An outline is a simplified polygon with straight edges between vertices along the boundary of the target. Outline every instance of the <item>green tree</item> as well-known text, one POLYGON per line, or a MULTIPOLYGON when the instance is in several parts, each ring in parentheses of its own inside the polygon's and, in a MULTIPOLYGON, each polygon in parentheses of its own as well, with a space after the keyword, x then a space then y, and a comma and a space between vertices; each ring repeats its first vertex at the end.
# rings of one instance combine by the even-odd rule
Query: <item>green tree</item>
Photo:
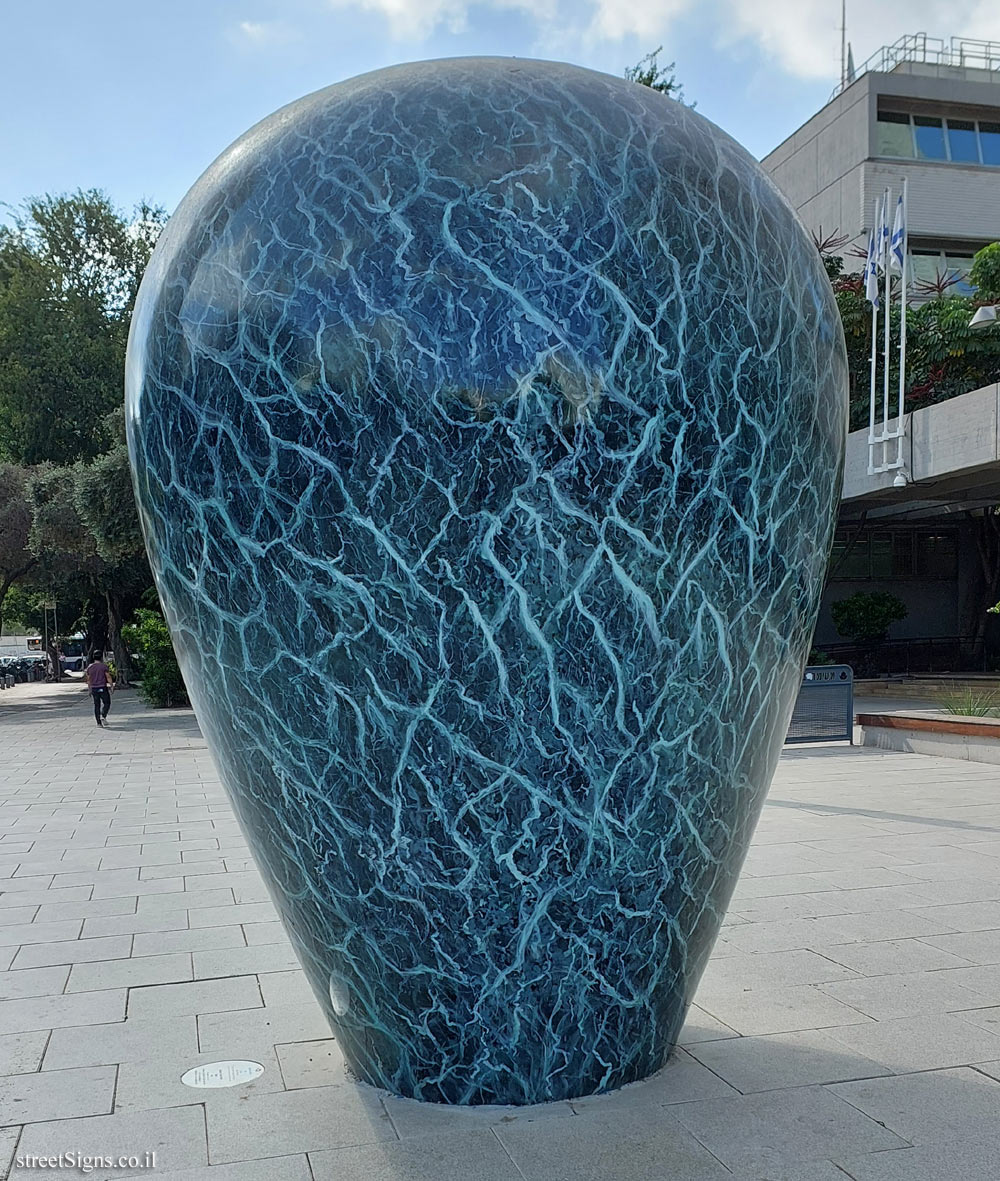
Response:
POLYGON ((107 416, 122 400, 125 349, 132 309, 140 278, 165 217, 163 211, 142 204, 129 217, 118 211, 102 193, 93 191, 29 201, 12 226, 0 227, 0 459, 32 466, 46 461, 61 465, 94 458, 111 443, 106 425, 107 416))
POLYGON ((32 521, 32 512, 26 496, 27 472, 22 468, 8 464, 0 464, 0 632, 2 632, 5 602, 13 586, 29 574, 39 561, 29 547, 29 538, 32 521))
POLYGON ((130 467, 124 439, 124 414, 117 411, 110 429, 117 435, 116 445, 89 465, 78 464, 75 470, 75 508, 93 543, 95 553, 103 564, 99 580, 105 597, 109 646, 114 650, 117 684, 131 684, 132 671, 127 644, 122 636, 122 628, 127 618, 138 605, 142 594, 153 582, 147 561, 132 487, 130 467))
POLYGON ((628 80, 647 87, 680 102, 684 101, 683 87, 677 80, 675 72, 676 63, 672 62, 662 68, 658 62, 658 57, 664 47, 660 46, 655 50, 647 54, 635 65, 624 70, 624 77, 628 80))
POLYGON ((166 623, 158 612, 141 607, 135 614, 135 623, 127 626, 124 631, 127 644, 138 656, 141 662, 141 695, 148 704, 159 707, 168 707, 188 704, 188 698, 166 623))
POLYGON ((977 290, 979 297, 985 302, 1000 302, 1000 242, 994 242, 978 251, 974 257, 969 279, 971 283, 977 290))

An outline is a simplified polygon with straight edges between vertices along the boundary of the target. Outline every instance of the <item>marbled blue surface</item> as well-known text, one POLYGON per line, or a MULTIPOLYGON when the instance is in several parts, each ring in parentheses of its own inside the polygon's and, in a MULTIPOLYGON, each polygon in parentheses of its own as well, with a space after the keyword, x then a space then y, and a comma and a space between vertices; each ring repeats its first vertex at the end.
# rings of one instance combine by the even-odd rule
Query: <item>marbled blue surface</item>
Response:
POLYGON ((142 286, 129 352, 128 417, 137 496, 156 579, 199 719, 294 944, 346 1056, 361 1077, 398 1093, 451 1103, 532 1102, 606 1090, 656 1071, 669 1052, 715 938, 777 760, 814 624, 839 488, 846 409, 846 361, 837 311, 817 251, 752 157, 702 117, 644 87, 566 65, 478 58, 398 67, 328 88, 274 114, 226 151, 193 188, 167 227, 142 286))

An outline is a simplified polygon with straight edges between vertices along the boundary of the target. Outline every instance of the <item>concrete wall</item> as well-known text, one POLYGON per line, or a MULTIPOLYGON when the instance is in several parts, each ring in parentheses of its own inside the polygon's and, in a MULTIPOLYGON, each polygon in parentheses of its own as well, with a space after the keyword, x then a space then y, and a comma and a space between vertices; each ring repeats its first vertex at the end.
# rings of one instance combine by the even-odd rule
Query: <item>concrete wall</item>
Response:
MULTIPOLYGON (((893 491, 894 471, 868 476, 867 430, 854 431, 848 437, 842 498, 847 502, 864 500, 878 494, 884 494, 900 505, 919 496, 919 485, 976 473, 1000 465, 1000 385, 994 384, 907 415, 903 453, 912 485, 898 493, 893 491)), ((881 448, 876 448, 876 463, 880 461, 881 448)), ((893 460, 896 454, 894 441, 890 446, 893 460)))
POLYGON ((1000 169, 994 167, 876 158, 878 100, 902 110, 932 111, 938 108, 947 113, 1000 120, 1000 83, 984 71, 932 67, 922 68, 908 64, 888 74, 866 73, 764 158, 762 164, 799 213, 809 230, 827 236, 837 232, 856 239, 870 229, 876 200, 887 185, 898 193, 904 175, 910 180, 910 237, 962 242, 1000 239, 1000 169))

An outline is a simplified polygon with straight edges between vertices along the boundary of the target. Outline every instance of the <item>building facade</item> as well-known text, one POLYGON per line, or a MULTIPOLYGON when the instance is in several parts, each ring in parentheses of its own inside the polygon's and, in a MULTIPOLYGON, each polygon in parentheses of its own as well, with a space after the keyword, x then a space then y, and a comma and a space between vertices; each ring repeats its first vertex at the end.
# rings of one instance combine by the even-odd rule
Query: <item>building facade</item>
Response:
POLYGON ((845 239, 840 249, 848 255, 861 250, 874 220, 876 203, 886 186, 898 195, 903 178, 908 178, 911 272, 916 286, 950 274, 963 279, 977 250, 1000 236, 1000 44, 954 38, 947 42, 916 33, 878 51, 822 109, 761 161, 817 240, 845 239))
MULTIPOLYGON (((818 243, 835 241, 849 271, 860 269, 877 202, 886 187, 898 194, 908 180, 909 292, 918 299, 953 276, 952 294, 971 291, 964 281, 976 250, 1000 238, 1000 44, 956 39, 945 42, 918 33, 879 51, 818 112, 763 160, 764 167, 787 196, 818 243)), ((859 591, 891 593, 903 601, 908 615, 889 631, 892 641, 879 656, 881 672, 1000 668, 1000 619, 985 612, 1000 592, 1000 432, 1000 386, 989 386, 905 416, 903 487, 897 484, 898 471, 870 473, 867 429, 849 436, 838 532, 815 640, 816 648, 835 652, 842 641, 832 621, 830 605, 859 591)))

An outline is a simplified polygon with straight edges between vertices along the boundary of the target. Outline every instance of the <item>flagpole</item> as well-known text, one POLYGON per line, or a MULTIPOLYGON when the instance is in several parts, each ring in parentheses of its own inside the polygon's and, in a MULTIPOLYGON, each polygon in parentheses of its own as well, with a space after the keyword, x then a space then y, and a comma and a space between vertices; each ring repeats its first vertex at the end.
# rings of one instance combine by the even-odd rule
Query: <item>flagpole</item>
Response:
POLYGON ((868 475, 874 474, 875 420, 876 410, 876 381, 878 337, 877 326, 878 308, 874 302, 872 308, 872 350, 870 372, 870 405, 869 428, 869 452, 868 475))
POLYGON ((906 271, 908 252, 908 178, 904 178, 902 184, 902 196, 903 232, 901 272, 901 304, 900 349, 897 436, 897 467, 903 468, 903 419, 905 403, 906 322, 907 309, 906 298, 906 271))
MULTIPOLYGON (((888 432, 890 375, 889 365, 890 349, 890 328, 891 314, 890 295, 891 269, 889 263, 889 248, 888 235, 880 227, 885 275, 884 359, 883 417, 881 438, 882 444, 882 468, 887 465, 886 438, 888 432)), ((887 187, 884 195, 883 222, 887 224, 889 204, 891 200, 891 191, 887 187)))
POLYGON ((881 234, 882 211, 877 201, 873 209, 873 222, 869 237, 868 251, 865 268, 865 295, 872 305, 872 346, 870 370, 870 393, 868 455, 868 475, 875 473, 874 460, 877 367, 878 334, 877 330, 878 308, 878 288, 876 236, 881 234))

